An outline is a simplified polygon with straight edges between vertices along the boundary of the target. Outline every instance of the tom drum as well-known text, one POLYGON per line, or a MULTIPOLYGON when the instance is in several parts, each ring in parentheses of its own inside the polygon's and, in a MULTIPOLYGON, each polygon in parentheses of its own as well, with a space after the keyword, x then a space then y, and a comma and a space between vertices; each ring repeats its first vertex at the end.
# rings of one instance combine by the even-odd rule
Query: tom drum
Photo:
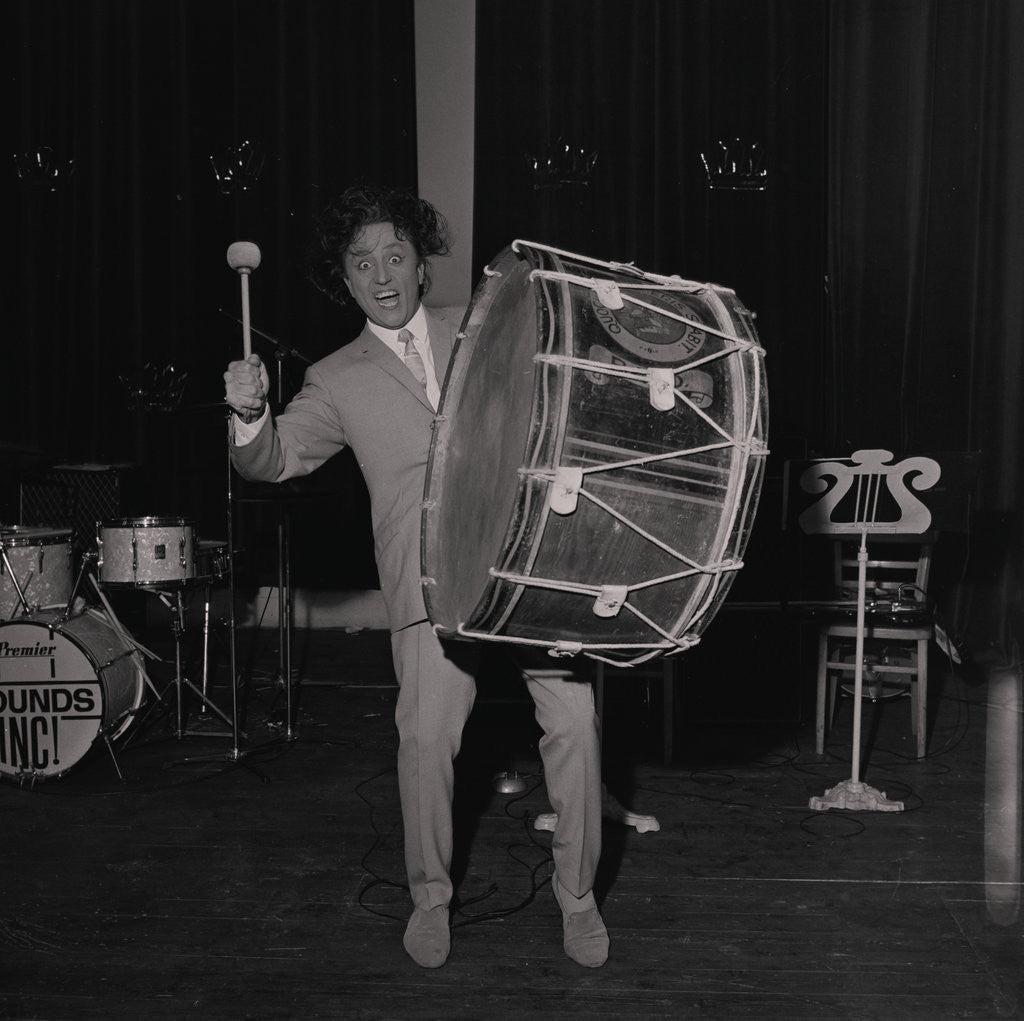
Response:
POLYGON ((119 518, 99 523, 97 536, 98 558, 98 580, 103 585, 126 586, 158 589, 189 583, 196 575, 196 540, 194 523, 184 518, 158 517, 119 518))

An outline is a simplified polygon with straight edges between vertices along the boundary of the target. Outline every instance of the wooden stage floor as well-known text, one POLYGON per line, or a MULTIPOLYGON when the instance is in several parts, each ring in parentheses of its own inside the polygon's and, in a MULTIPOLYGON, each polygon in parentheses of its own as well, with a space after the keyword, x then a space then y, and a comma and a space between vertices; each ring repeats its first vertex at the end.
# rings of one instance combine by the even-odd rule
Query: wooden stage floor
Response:
MULTIPOLYGON (((560 917, 546 880, 550 874, 550 833, 533 829, 533 819, 548 810, 526 690, 505 678, 483 683, 459 764, 457 878, 453 952, 445 968, 425 972, 400 947, 409 907, 404 882, 395 772, 394 689, 386 634, 316 629, 294 635, 295 727, 289 740, 284 728, 276 630, 238 632, 247 734, 239 757, 213 715, 186 705, 188 734, 174 737, 170 700, 131 727, 116 746, 123 782, 101 746, 58 779, 1 784, 0 1018, 529 1018, 529 1017, 938 1019, 1024 1016, 1024 947, 1018 861, 988 875, 1014 881, 986 887, 986 867, 998 866, 1000 848, 985 847, 985 791, 989 692, 935 665, 932 684, 932 729, 927 760, 914 761, 906 699, 864 706, 869 747, 863 779, 906 805, 903 813, 811 812, 807 800, 850 776, 851 700, 846 700, 825 762, 813 755, 813 721, 744 720, 742 688, 736 678, 722 677, 737 690, 734 719, 696 714, 684 680, 679 694, 676 755, 670 765, 661 762, 658 711, 646 705, 643 685, 619 684, 605 709, 606 779, 621 803, 655 817, 661 830, 644 833, 607 818, 598 895, 611 936, 611 956, 605 968, 582 970, 561 951, 560 917), (526 793, 514 797, 492 791, 492 775, 514 768, 529 781, 526 793)), ((216 639, 211 698, 229 712, 223 669, 224 635, 216 639)), ((158 688, 173 676, 173 661, 151 667, 158 688)), ((1002 820, 1011 850, 1016 820, 1002 820)))

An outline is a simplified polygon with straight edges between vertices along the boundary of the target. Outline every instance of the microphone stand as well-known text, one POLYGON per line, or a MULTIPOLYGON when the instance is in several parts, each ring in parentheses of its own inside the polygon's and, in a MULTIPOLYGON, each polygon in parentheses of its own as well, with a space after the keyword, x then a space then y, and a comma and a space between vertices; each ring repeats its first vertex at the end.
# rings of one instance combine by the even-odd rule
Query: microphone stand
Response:
MULTIPOLYGON (((295 736, 293 705, 291 649, 293 632, 290 566, 290 538, 291 526, 290 513, 283 499, 277 499, 278 591, 278 621, 279 657, 277 682, 282 685, 285 693, 285 740, 292 740, 295 736)), ((312 360, 299 351, 219 307, 220 313, 250 332, 262 338, 273 346, 277 364, 276 373, 276 395, 279 408, 284 406, 283 385, 283 362, 288 357, 292 357, 307 365, 313 365, 312 360)), ((229 547, 229 562, 232 566, 233 547, 229 547)), ((229 505, 232 500, 229 481, 229 505)))
MULTIPOLYGON (((250 332, 269 342, 275 347, 279 361, 283 361, 283 357, 293 357, 307 365, 312 365, 313 361, 297 349, 289 346, 270 335, 249 324, 250 332)), ((227 312, 222 308, 218 308, 220 313, 240 325, 245 325, 242 320, 227 312)), ((279 400, 280 398, 280 380, 279 382, 279 400)))

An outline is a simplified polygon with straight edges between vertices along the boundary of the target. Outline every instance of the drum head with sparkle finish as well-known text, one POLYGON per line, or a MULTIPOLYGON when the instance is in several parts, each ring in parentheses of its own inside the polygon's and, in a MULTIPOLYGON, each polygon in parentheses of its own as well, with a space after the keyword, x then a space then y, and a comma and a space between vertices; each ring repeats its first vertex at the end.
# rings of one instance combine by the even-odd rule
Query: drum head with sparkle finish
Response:
POLYGON ((18 779, 58 777, 78 763, 102 736, 114 741, 126 732, 144 699, 144 675, 139 654, 103 613, 92 609, 66 620, 59 611, 43 611, 0 624, 0 774, 18 779))

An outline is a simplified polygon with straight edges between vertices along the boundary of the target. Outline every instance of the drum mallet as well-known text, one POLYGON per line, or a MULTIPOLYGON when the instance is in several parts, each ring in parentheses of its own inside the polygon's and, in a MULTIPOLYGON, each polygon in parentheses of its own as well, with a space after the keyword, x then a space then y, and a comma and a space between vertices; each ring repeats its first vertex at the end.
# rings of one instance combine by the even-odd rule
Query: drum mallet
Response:
POLYGON ((260 249, 254 242, 244 241, 236 241, 228 247, 226 255, 228 265, 240 274, 243 340, 243 350, 246 360, 251 352, 251 335, 249 293, 249 275, 259 266, 261 259, 260 249))

